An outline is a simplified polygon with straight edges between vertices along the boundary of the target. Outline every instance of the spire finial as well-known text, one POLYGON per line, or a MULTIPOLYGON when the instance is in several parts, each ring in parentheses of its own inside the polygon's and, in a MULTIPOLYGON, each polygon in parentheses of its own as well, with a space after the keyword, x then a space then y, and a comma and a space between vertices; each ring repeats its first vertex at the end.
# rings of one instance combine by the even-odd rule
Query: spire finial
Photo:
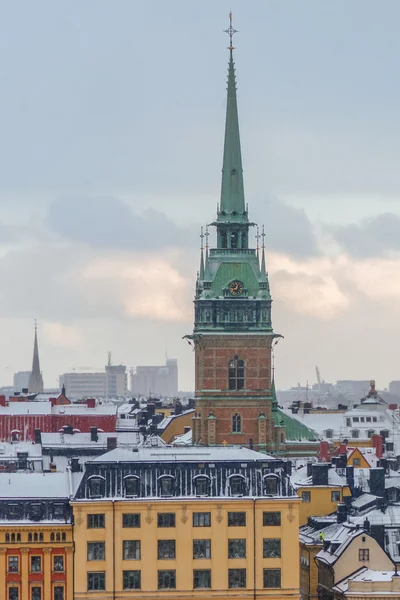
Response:
POLYGON ((198 277, 200 281, 204 281, 204 272, 205 274, 204 267, 204 256, 203 252, 204 250, 204 246, 203 241, 205 236, 203 227, 201 227, 201 232, 200 236, 201 244, 200 248, 201 252, 200 266, 199 277, 198 277))
POLYGON ((262 249, 265 250, 265 237, 264 224, 262 227, 262 232, 261 236, 262 240, 262 249))
POLYGON ((261 236, 260 235, 259 231, 259 227, 257 224, 257 232, 255 238, 256 236, 256 250, 257 258, 259 255, 259 240, 261 236))
POLYGON ((233 35, 238 32, 238 31, 233 28, 232 23, 232 12, 229 13, 229 18, 230 24, 228 29, 223 31, 229 35, 230 45, 226 48, 232 52, 234 48, 235 49, 233 46, 233 35))
POLYGON ((206 228, 204 236, 206 239, 205 247, 206 251, 206 256, 208 256, 208 252, 209 248, 208 240, 209 234, 210 236, 208 229, 208 225, 206 225, 206 228))
POLYGON ((37 318, 36 320, 35 318, 34 323, 35 332, 37 332, 37 318))
POLYGON ((200 236, 201 244, 200 248, 202 252, 204 249, 203 241, 205 236, 203 226, 201 226, 201 232, 200 236))

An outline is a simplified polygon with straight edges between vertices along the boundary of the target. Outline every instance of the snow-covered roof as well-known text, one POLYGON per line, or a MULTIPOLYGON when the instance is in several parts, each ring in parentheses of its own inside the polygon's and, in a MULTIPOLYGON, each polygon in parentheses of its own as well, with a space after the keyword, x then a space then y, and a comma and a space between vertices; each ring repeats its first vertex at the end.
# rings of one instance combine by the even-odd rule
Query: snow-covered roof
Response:
POLYGON ((365 493, 367 494, 363 494, 351 503, 352 508, 357 509, 355 510, 360 510, 369 505, 372 504, 376 503, 381 498, 379 497, 371 494, 365 493))
POLYGON ((192 430, 189 431, 179 436, 178 436, 173 440, 172 445, 175 446, 187 446, 192 444, 192 430))
POLYGON ((366 569, 361 571, 349 577, 348 580, 355 581, 377 581, 375 582, 384 581, 391 581, 393 576, 395 575, 395 571, 383 571, 370 569, 366 569))
POLYGON ((70 489, 69 472, 44 473, 16 472, 18 473, 0 473, 0 499, 23 498, 27 499, 50 498, 69 498, 73 491, 70 489))
MULTIPOLYGON (((307 475, 307 466, 306 466, 299 469, 292 474, 290 478, 292 484, 294 488, 303 487, 319 487, 317 486, 313 486, 313 482, 312 477, 307 475)), ((328 486, 341 487, 347 486, 347 482, 338 474, 334 468, 330 467, 328 470, 328 486)))
POLYGON ((101 448, 107 448, 107 438, 117 438, 117 444, 120 445, 135 446, 140 443, 141 438, 138 432, 97 432, 98 440, 96 441, 91 441, 91 434, 78 432, 71 434, 67 434, 60 432, 54 433, 42 433, 41 436, 43 448, 92 448, 96 449, 101 448))
POLYGON ((186 462, 217 461, 260 461, 273 460, 272 456, 266 455, 246 448, 236 447, 216 447, 212 448, 206 447, 192 447, 166 446, 161 448, 139 447, 134 451, 123 448, 118 448, 96 458, 91 463, 122 462, 150 462, 154 463, 165 462, 177 462, 182 461, 186 462))
POLYGON ((112 404, 97 404, 95 407, 91 408, 84 404, 71 404, 69 405, 59 405, 53 407, 53 414, 81 415, 86 414, 94 414, 117 415, 117 407, 112 404))
POLYGON ((360 535, 366 535, 365 530, 355 529, 349 529, 343 526, 340 529, 333 538, 328 540, 327 535, 325 530, 325 540, 331 542, 327 549, 323 548, 316 556, 321 562, 330 565, 334 564, 353 540, 360 535))

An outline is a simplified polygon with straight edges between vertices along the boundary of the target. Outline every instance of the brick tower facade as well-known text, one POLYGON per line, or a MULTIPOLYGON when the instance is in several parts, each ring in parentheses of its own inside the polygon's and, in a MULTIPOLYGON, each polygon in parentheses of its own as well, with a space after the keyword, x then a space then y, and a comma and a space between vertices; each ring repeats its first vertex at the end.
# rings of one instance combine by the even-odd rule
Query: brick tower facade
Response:
POLYGON ((249 221, 245 202, 237 104, 235 73, 231 43, 228 71, 227 105, 222 176, 221 197, 216 220, 212 225, 216 228, 216 247, 208 250, 208 230, 205 250, 202 243, 200 266, 196 287, 194 332, 189 338, 193 341, 195 353, 195 386, 196 408, 193 423, 193 443, 204 445, 236 444, 267 450, 284 441, 272 413, 276 405, 271 374, 271 353, 274 339, 281 336, 273 332, 271 320, 271 299, 264 250, 264 236, 261 250, 249 247, 249 228, 255 224, 249 221))

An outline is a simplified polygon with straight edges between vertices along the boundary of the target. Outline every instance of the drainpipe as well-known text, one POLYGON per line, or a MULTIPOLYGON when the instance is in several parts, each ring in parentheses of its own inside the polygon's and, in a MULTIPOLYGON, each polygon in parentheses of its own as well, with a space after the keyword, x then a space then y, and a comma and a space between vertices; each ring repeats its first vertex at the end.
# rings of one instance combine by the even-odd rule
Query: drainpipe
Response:
POLYGON ((256 587, 256 526, 255 522, 256 512, 256 500, 257 499, 253 498, 253 600, 256 600, 257 596, 256 587))
POLYGON ((115 578, 116 580, 115 573, 115 502, 116 501, 112 500, 113 526, 112 530, 113 536, 113 596, 113 600, 115 600, 116 597, 115 592, 115 578))

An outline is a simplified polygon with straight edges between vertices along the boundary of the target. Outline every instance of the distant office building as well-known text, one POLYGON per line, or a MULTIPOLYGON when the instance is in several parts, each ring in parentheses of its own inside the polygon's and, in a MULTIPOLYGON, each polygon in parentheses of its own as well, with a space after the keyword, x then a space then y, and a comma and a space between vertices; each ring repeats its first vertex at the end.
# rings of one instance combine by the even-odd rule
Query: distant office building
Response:
POLYGON ((395 395, 400 396, 400 381, 398 380, 394 380, 389 383, 389 393, 395 395))
POLYGON ((364 398, 370 389, 370 380, 337 380, 335 388, 336 393, 341 394, 348 397, 354 401, 358 401, 362 398, 364 398))
POLYGON ((178 394, 178 365, 176 359, 167 359, 165 366, 137 366, 136 369, 131 371, 131 390, 133 395, 140 396, 151 396, 176 397, 178 394))
POLYGON ((60 376, 60 388, 65 385, 65 393, 67 397, 72 399, 81 398, 102 398, 127 397, 127 379, 126 366, 122 365, 107 365, 104 372, 77 372, 65 373, 60 376))
POLYGON ((126 366, 122 365, 113 365, 109 364, 105 367, 106 375, 106 395, 108 398, 115 397, 127 397, 127 379, 126 366))
POLYGON ((29 385, 30 375, 31 377, 31 371, 22 371, 15 373, 13 377, 13 391, 16 392, 22 392, 23 389, 28 389, 29 385))

